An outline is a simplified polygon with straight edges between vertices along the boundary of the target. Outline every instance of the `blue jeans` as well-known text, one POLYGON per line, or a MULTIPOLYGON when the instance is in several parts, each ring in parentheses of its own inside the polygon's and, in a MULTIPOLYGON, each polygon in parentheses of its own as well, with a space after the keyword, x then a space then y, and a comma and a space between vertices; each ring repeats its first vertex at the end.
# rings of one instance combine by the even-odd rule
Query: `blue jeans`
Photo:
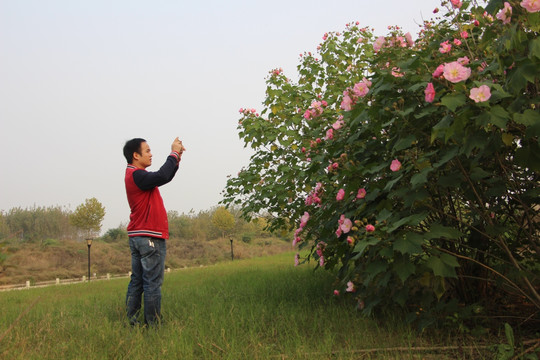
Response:
POLYGON ((144 316, 145 324, 153 325, 159 322, 161 310, 161 287, 163 282, 166 251, 166 241, 163 239, 142 236, 138 237, 130 237, 129 242, 132 259, 132 273, 126 296, 127 315, 131 325, 137 324, 141 306, 142 297, 144 292, 144 316))

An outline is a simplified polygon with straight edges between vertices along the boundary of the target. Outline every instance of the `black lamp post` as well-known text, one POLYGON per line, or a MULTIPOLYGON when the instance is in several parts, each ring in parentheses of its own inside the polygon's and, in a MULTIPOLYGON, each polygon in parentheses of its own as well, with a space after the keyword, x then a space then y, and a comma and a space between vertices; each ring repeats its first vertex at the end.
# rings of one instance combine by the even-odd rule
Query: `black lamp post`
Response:
POLYGON ((90 250, 92 243, 93 238, 87 238, 86 241, 88 248, 88 280, 89 282, 91 278, 90 269, 90 250))
POLYGON ((231 250, 231 258, 232 262, 234 260, 233 247, 233 240, 232 236, 230 236, 231 250))

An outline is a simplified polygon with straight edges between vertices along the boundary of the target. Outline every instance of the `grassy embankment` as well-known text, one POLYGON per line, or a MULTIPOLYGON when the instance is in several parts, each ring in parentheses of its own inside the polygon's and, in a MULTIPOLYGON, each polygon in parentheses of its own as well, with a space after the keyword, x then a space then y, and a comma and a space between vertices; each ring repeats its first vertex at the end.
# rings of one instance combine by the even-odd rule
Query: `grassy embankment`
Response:
POLYGON ((175 271, 166 275, 163 290, 163 323, 159 329, 129 328, 124 318, 124 298, 128 279, 94 281, 70 285, 0 292, 0 358, 5 359, 272 359, 372 359, 376 358, 409 359, 428 359, 491 358, 476 340, 457 338, 445 332, 430 331, 418 334, 397 318, 378 321, 361 317, 349 300, 331 296, 334 278, 328 271, 313 271, 313 265, 293 266, 293 253, 242 260, 198 268, 191 268, 175 271), (465 345, 460 351, 451 346, 465 345))
MULTIPOLYGON (((53 281, 57 278, 62 279, 81 278, 88 273, 88 250, 85 241, 64 240, 60 241, 50 240, 40 244, 22 243, 7 244, 5 248, 8 253, 8 258, 0 269, 0 285, 13 284, 25 284, 28 280, 33 284, 44 281, 53 281)), ((231 260, 231 246, 229 238, 220 238, 213 240, 181 239, 172 238, 168 240, 167 247, 166 267, 173 269, 213 264, 231 260)), ((128 239, 110 243, 95 239, 91 247, 91 275, 104 276, 108 273, 112 275, 126 275, 131 269, 131 259, 129 250, 128 239)), ((291 243, 274 237, 254 238, 249 244, 237 239, 233 240, 233 251, 235 259, 241 259, 278 254, 291 250, 291 243)))

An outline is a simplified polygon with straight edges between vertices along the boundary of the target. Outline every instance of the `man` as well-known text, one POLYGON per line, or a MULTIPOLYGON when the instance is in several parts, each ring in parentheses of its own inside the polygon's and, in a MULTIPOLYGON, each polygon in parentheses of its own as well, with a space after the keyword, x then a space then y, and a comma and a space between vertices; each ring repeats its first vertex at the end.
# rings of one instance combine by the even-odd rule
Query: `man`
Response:
POLYGON ((138 325, 138 317, 141 307, 141 299, 144 292, 144 319, 146 325, 154 325, 159 322, 161 310, 161 287, 163 282, 166 251, 166 241, 169 237, 167 215, 158 187, 171 181, 177 172, 184 148, 181 141, 176 137, 171 146, 171 153, 158 171, 154 172, 145 171, 152 164, 152 154, 149 146, 145 140, 140 138, 135 138, 126 142, 123 152, 128 164, 125 175, 125 183, 128 202, 131 210, 130 221, 127 228, 132 259, 132 273, 126 296, 127 315, 131 325, 138 325))

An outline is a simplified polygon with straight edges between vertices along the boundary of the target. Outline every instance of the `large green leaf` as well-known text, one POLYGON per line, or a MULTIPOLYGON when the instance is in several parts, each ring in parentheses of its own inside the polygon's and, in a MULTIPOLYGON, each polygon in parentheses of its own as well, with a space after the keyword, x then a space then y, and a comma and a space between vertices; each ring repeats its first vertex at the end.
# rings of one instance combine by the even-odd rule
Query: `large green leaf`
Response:
POLYGON ((426 262, 426 266, 433 270, 434 275, 448 278, 458 278, 456 273, 455 268, 459 266, 459 264, 455 258, 447 254, 441 254, 440 257, 433 255, 428 258, 426 262))
POLYGON ((428 213, 424 212, 422 213, 415 214, 405 217, 401 218, 401 219, 396 221, 389 225, 387 231, 390 233, 394 231, 400 227, 404 225, 410 225, 415 226, 417 225, 427 217, 428 213))
POLYGON ((393 268, 396 273, 403 283, 413 274, 415 273, 416 269, 415 265, 408 259, 407 258, 403 258, 393 263, 393 268))
POLYGON ((490 109, 490 113, 491 117, 490 119, 493 124, 502 129, 505 129, 506 127, 507 122, 510 118, 510 116, 506 110, 501 106, 500 105, 496 105, 490 109))
POLYGON ((537 111, 533 111, 535 110, 527 109, 529 110, 525 110, 523 114, 515 113, 513 118, 515 122, 527 126, 531 126, 540 123, 540 113, 537 111))
POLYGON ((457 239, 464 235, 457 229, 450 227, 444 226, 438 223, 434 223, 430 225, 429 231, 425 235, 427 239, 436 239, 440 238, 453 239, 457 239))
POLYGON ((441 99, 441 103, 453 112, 460 106, 464 105, 466 101, 465 95, 461 94, 450 94, 445 96, 441 99))
POLYGON ((409 232, 402 237, 395 240, 393 246, 394 251, 398 251, 404 254, 418 254, 423 251, 422 246, 424 242, 424 237, 420 234, 409 232))

